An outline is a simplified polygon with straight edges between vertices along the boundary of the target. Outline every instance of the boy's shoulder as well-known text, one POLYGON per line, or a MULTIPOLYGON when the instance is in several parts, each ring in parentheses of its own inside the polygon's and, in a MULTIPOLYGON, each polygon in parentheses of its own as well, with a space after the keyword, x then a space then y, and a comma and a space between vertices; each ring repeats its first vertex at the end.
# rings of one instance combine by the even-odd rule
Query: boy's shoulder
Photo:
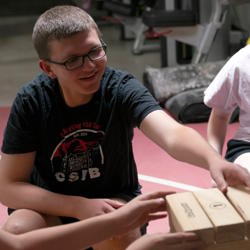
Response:
POLYGON ((40 94, 43 92, 51 91, 55 90, 56 84, 56 80, 54 80, 49 77, 44 73, 39 73, 35 78, 23 85, 20 89, 18 93, 20 95, 31 96, 35 95, 40 94))
POLYGON ((133 75, 126 71, 110 67, 106 67, 102 80, 102 84, 103 84, 110 87, 121 83, 125 83, 129 80, 131 79, 135 79, 135 77, 133 75))
POLYGON ((250 45, 246 45, 246 46, 242 48, 236 53, 231 57, 236 60, 240 58, 242 60, 246 59, 249 60, 250 58, 250 45))
POLYGON ((38 110, 42 108, 47 108, 51 107, 53 103, 57 101, 60 91, 57 81, 50 78, 45 74, 44 73, 40 73, 32 80, 23 85, 19 90, 16 95, 13 105, 23 105, 27 107, 29 107, 34 110, 36 109, 38 110))

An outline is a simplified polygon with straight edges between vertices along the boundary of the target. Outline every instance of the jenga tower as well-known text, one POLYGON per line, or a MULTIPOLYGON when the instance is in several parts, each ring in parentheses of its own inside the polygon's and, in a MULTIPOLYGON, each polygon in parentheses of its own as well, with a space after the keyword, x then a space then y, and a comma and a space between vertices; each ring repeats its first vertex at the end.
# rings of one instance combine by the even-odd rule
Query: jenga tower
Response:
POLYGON ((176 232, 194 232, 198 234, 202 240, 208 244, 207 250, 250 250, 250 189, 243 187, 234 188, 229 186, 226 196, 217 188, 203 189, 193 192, 186 192, 178 193, 166 196, 166 199, 168 208, 171 231, 176 232))

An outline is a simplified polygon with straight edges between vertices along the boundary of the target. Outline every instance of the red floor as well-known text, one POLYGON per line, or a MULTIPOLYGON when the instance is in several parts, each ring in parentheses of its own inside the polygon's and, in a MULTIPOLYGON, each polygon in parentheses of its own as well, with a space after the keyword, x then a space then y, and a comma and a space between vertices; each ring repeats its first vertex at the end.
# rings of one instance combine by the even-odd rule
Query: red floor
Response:
MULTIPOLYGON (((163 190, 186 191, 192 188, 200 187, 205 188, 210 186, 210 180, 209 173, 205 170, 185 163, 179 162, 172 158, 143 135, 137 128, 135 131, 134 144, 134 151, 136 160, 138 167, 139 177, 144 179, 140 181, 143 187, 143 192, 148 192, 156 190, 163 190), (155 176, 158 179, 154 179, 155 176)), ((147 232, 153 233, 151 232, 168 231, 168 223, 167 219, 161 219, 163 220, 151 222, 147 232)), ((0 108, 0 139, 2 142, 2 135, 9 110, 8 108, 0 108)), ((201 123, 188 125, 198 131, 201 135, 205 137, 206 131, 206 123, 201 123)), ((0 204, 0 225, 2 224, 7 215, 5 207, 0 204)), ((238 124, 233 124, 229 126, 227 138, 231 138, 238 124)))

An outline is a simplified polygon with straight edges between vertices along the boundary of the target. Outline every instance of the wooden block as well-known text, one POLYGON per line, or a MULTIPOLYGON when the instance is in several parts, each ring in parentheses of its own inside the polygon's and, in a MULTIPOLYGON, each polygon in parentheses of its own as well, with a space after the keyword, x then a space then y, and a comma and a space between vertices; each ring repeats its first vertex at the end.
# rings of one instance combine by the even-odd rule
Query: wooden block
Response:
POLYGON ((225 243, 213 244, 209 245, 203 250, 249 250, 250 248, 250 241, 248 240, 235 240, 237 241, 223 242, 225 243))
POLYGON ((193 192, 193 193, 203 209, 211 221, 214 226, 216 234, 215 235, 215 239, 216 243, 226 242, 236 240, 240 240, 244 239, 245 235, 245 228, 244 221, 228 200, 227 200, 225 196, 219 189, 215 188, 209 189, 203 189, 193 192))
POLYGON ((212 224, 202 209, 192 193, 188 192, 184 192, 182 193, 178 193, 166 196, 167 205, 169 214, 170 224, 174 227, 175 231, 184 232, 191 232, 189 231, 195 232, 199 235, 202 240, 208 244, 212 244, 214 241, 214 229, 212 224))
POLYGON ((238 187, 236 188, 232 187, 228 187, 228 190, 226 196, 227 196, 229 201, 230 201, 241 216, 244 219, 246 228, 246 234, 249 239, 250 239, 250 189, 246 187, 238 187))

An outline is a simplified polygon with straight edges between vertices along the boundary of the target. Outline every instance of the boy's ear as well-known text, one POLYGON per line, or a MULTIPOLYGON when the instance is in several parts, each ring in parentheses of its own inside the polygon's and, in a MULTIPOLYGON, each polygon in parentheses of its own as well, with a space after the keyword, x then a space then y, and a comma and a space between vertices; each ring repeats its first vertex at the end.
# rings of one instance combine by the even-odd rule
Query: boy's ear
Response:
POLYGON ((39 65, 42 71, 47 74, 50 78, 55 79, 57 77, 51 68, 51 66, 44 60, 40 59, 39 61, 39 65))

